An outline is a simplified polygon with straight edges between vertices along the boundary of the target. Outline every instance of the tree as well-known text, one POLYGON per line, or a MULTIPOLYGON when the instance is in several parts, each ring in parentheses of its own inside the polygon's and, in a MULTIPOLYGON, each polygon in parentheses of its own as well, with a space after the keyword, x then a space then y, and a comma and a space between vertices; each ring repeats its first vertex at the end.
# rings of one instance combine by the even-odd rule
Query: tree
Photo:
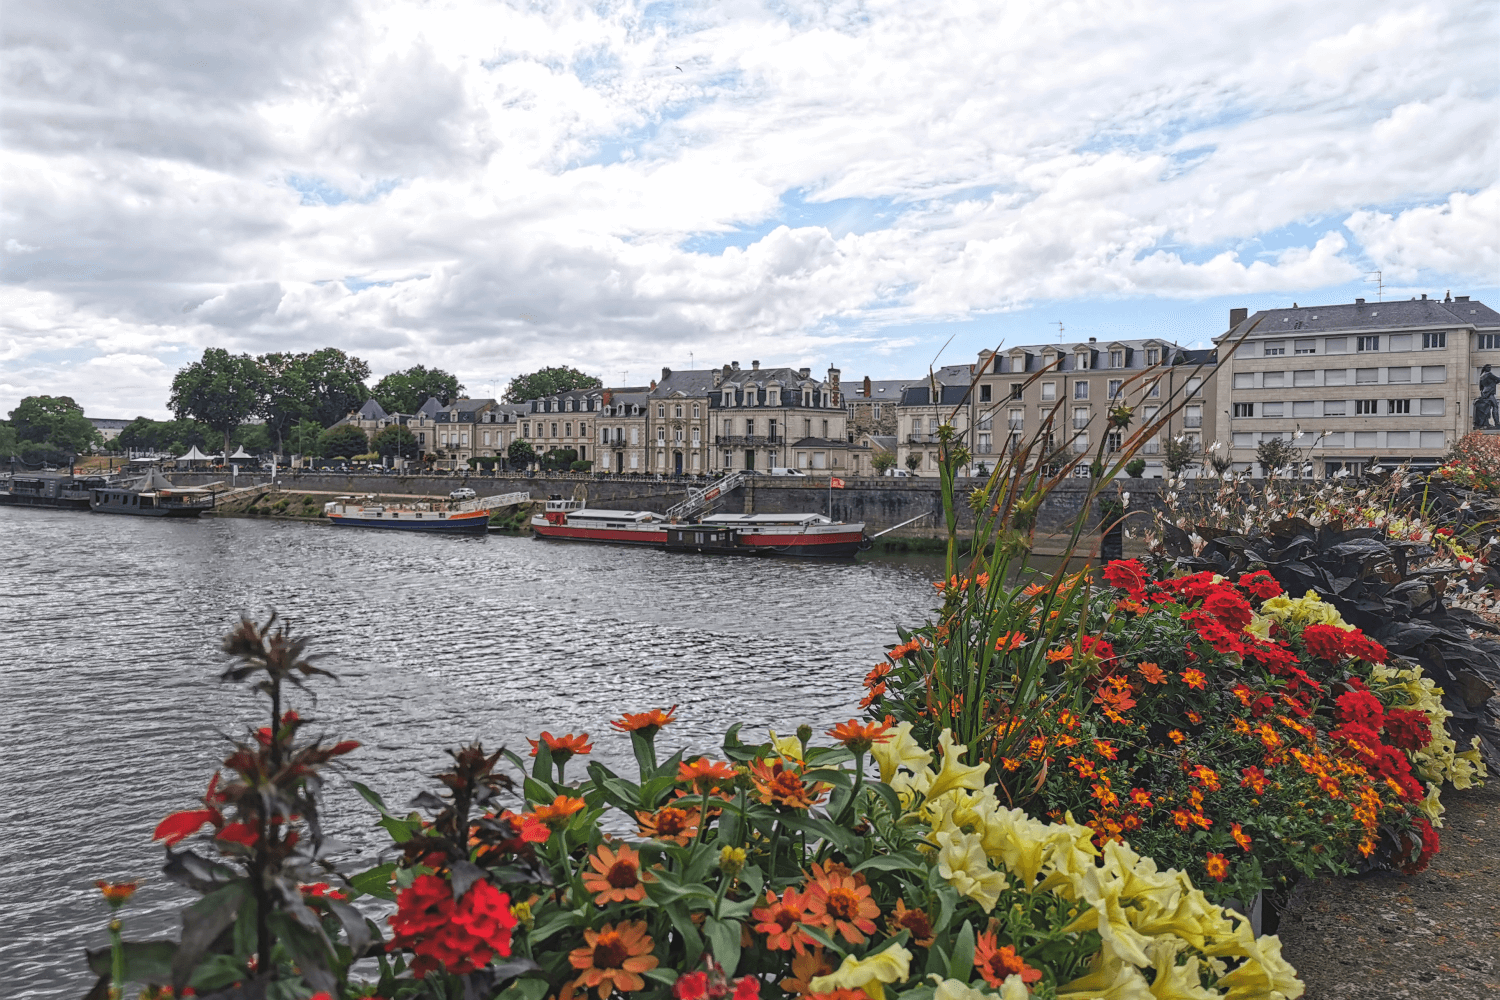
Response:
POLYGON ((369 436, 360 428, 352 424, 339 424, 322 432, 317 441, 317 452, 322 457, 351 457, 368 452, 370 447, 369 436))
POLYGON ((168 405, 179 420, 192 416, 223 437, 224 451, 229 454, 230 434, 260 407, 263 379, 261 367, 248 354, 232 355, 223 348, 208 348, 200 361, 191 363, 178 371, 173 380, 168 405))
POLYGON ((309 456, 318 454, 318 441, 323 431, 323 427, 313 420, 301 420, 291 429, 286 438, 285 444, 290 454, 309 456))
POLYGON ((195 420, 156 421, 139 415, 127 425, 116 439, 120 448, 137 451, 163 452, 175 455, 181 454, 195 446, 202 448, 208 447, 210 430, 195 420))
POLYGON ((446 406, 463 394, 464 388, 453 375, 439 369, 417 365, 410 368, 388 374, 376 383, 370 394, 390 413, 413 414, 429 398, 435 397, 441 405, 446 406))
POLYGON ((246 424, 237 429, 232 436, 232 444, 253 455, 260 455, 269 453, 274 450, 276 443, 273 439, 267 424, 246 424))
POLYGON ((541 456, 541 461, 544 468, 554 470, 567 470, 578 458, 577 450, 570 448, 553 448, 541 456))
MULTIPOLYGON (((1256 460, 1261 466, 1266 478, 1275 479, 1278 472, 1294 465, 1298 459, 1297 449, 1288 441, 1278 436, 1264 440, 1256 447, 1256 460)), ((1295 470, 1292 477, 1296 477, 1295 470)))
POLYGON ((1127 462, 1124 468, 1128 476, 1132 478, 1142 478, 1144 472, 1147 464, 1144 459, 1137 457, 1127 462))
POLYGON ((43 461, 59 464, 87 451, 91 446, 103 442, 91 421, 84 416, 83 408, 70 397, 33 396, 24 398, 9 414, 9 423, 22 457, 29 462, 43 461))
POLYGON ((905 460, 906 467, 912 472, 916 472, 920 467, 922 460, 922 454, 919 452, 910 452, 905 460))
POLYGON ((525 469, 533 465, 536 461, 537 456, 531 444, 525 440, 517 439, 508 446, 507 453, 507 458, 512 468, 525 469))
POLYGON ((560 366, 544 368, 536 372, 519 376, 509 383, 503 397, 504 402, 517 403, 575 389, 602 388, 600 379, 569 367, 560 366))
POLYGON ((18 451, 18 439, 13 428, 8 421, 0 421, 0 461, 5 461, 16 455, 18 451))
POLYGON ((384 458, 399 457, 416 457, 418 448, 415 436, 407 427, 399 424, 392 424, 377 432, 370 445, 372 451, 376 452, 384 458))
POLYGON ((886 451, 877 451, 872 458, 872 465, 877 474, 882 476, 889 470, 895 467, 897 463, 897 458, 892 452, 886 451))
POLYGON ((1167 437, 1164 449, 1164 463, 1169 474, 1175 475, 1184 470, 1194 463, 1198 454, 1197 448, 1193 440, 1185 436, 1167 437))
POLYGON ((283 441, 293 425, 302 420, 314 420, 322 427, 330 426, 361 406, 371 394, 364 382, 370 375, 369 363, 331 347, 307 353, 274 353, 262 355, 257 359, 261 381, 260 412, 278 441, 283 441))

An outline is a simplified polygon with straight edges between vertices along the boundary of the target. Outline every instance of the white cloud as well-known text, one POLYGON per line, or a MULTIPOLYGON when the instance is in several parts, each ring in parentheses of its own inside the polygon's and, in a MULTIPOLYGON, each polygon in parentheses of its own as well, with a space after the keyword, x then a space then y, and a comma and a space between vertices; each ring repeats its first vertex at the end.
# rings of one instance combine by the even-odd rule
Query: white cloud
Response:
POLYGON ((548 362, 639 374, 724 353, 894 367, 925 347, 885 328, 964 319, 1041 300, 1195 298, 1297 291, 1302 298, 1381 266, 1395 276, 1496 279, 1496 8, 1463 3, 1065 4, 730 2, 512 5, 461 0, 302 4, 282 0, 177 18, 151 3, 106 6, 62 0, 8 13, 0 65, 8 137, 0 158, 6 255, 0 263, 0 406, 48 384, 105 401, 138 391, 140 411, 160 407, 172 369, 210 344, 257 352, 331 343, 367 357, 378 372, 422 361, 458 371, 472 387, 548 362), (100 357, 134 373, 113 386, 95 378, 100 357), (691 252, 694 237, 723 235, 727 250, 691 252))

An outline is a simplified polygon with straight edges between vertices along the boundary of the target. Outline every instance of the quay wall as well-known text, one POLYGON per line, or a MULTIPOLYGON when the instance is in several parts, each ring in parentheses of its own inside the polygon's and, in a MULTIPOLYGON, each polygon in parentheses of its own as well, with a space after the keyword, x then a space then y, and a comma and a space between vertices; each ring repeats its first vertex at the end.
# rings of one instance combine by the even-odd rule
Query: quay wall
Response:
MULTIPOLYGON (((602 477, 416 476, 320 473, 282 474, 278 481, 285 490, 339 494, 425 495, 444 496, 457 487, 469 486, 481 497, 525 490, 538 502, 555 493, 571 498, 580 487, 591 506, 663 511, 681 500, 688 485, 685 481, 602 477)), ((846 488, 831 490, 832 516, 839 521, 863 522, 871 535, 925 514, 923 519, 892 532, 890 537, 928 538, 944 536, 940 483, 937 479, 845 478, 846 488)), ((830 492, 826 481, 760 476, 727 494, 717 513, 762 513, 829 512, 830 492)), ((1089 484, 1065 480, 1050 493, 1039 514, 1038 534, 1047 535, 1068 530, 1082 506, 1089 484)), ((1129 508, 1141 528, 1148 524, 1151 512, 1163 508, 1166 490, 1164 480, 1121 478, 1120 485, 1131 493, 1129 508)), ((958 516, 960 534, 971 532, 975 518, 963 499, 981 480, 960 480, 958 516)), ((182 485, 201 485, 223 479, 204 474, 174 474, 169 478, 182 485)), ((265 476, 239 476, 240 486, 267 481, 265 476)), ((1090 527, 1098 516, 1091 514, 1090 527)))

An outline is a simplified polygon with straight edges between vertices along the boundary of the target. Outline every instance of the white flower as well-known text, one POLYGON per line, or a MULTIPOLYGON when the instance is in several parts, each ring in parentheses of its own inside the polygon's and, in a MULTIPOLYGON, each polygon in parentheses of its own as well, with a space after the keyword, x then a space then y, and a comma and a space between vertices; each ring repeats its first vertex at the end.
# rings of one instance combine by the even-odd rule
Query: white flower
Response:
POLYGON ((1131 493, 1125 490, 1122 494, 1122 505, 1128 506, 1130 499, 1131 493))

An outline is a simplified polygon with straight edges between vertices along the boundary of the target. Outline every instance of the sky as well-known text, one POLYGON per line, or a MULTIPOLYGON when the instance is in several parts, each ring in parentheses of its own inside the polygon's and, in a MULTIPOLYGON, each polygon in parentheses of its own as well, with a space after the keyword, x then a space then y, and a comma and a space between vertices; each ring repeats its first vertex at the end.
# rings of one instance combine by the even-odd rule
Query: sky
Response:
POLYGON ((614 385, 643 383, 661 370, 738 362, 840 369, 844 380, 911 377, 1000 345, 1153 335, 1200 347, 1226 328, 1229 309, 1463 293, 1500 305, 1500 6, 1484 2, 1413 3, 1372 0, 939 3, 776 0, 537 2, 262 0, 247 4, 11 0, 0 36, 0 414, 31 394, 72 395, 92 417, 164 416, 172 374, 211 346, 254 354, 335 346, 369 360, 376 376, 420 363, 455 372, 473 396, 498 395, 512 376, 554 363, 579 367, 614 385))

